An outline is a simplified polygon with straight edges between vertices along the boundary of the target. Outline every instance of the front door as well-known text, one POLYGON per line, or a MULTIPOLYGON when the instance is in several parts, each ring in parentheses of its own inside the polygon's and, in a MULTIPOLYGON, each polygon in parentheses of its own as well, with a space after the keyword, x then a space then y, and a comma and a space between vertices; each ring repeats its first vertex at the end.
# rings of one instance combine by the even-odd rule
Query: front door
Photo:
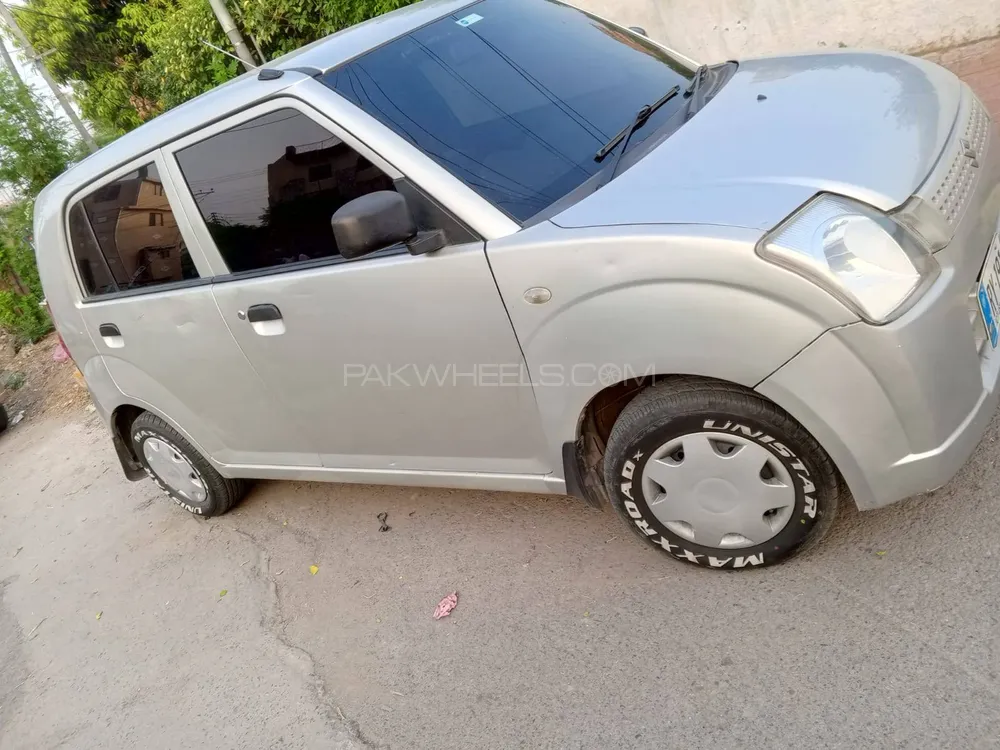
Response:
POLYGON ((82 292, 79 308, 88 332, 116 385, 132 403, 149 408, 170 420, 212 458, 227 464, 280 464, 302 466, 319 466, 319 457, 276 403, 230 334, 213 297, 208 265, 198 251, 190 252, 185 236, 191 229, 177 206, 176 193, 168 180, 161 179, 162 161, 158 155, 149 155, 83 192, 71 206, 69 226, 75 265, 82 292))
POLYGON ((325 466, 350 470, 542 475, 553 469, 543 460, 540 420, 520 350, 488 264, 483 242, 371 153, 366 155, 331 132, 332 126, 305 106, 290 100, 219 125, 210 137, 193 137, 175 147, 177 166, 190 187, 206 231, 205 245, 214 245, 228 273, 216 276, 212 291, 231 333, 263 380, 311 439, 325 466), (451 244, 430 255, 413 257, 400 245, 349 263, 339 256, 329 221, 335 211, 353 198, 378 190, 396 190, 405 194, 421 228, 443 228, 451 244))

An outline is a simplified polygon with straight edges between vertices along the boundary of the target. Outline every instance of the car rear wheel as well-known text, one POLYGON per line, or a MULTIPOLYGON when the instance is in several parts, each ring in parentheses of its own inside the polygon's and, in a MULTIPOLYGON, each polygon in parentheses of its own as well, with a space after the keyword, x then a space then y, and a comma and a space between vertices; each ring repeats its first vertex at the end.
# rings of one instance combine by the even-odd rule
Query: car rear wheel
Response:
POLYGON ((814 545, 828 531, 837 510, 841 484, 833 464, 813 438, 785 412, 756 393, 728 383, 691 378, 666 380, 642 392, 625 408, 613 427, 605 454, 605 482, 614 507, 630 527, 648 543, 678 559, 710 568, 743 568, 775 564, 814 545))
POLYGON ((214 468, 187 440, 163 420, 146 411, 133 422, 131 435, 136 454, 149 477, 177 504, 194 515, 209 517, 223 514, 233 507, 246 493, 248 486, 246 480, 224 478, 214 468))

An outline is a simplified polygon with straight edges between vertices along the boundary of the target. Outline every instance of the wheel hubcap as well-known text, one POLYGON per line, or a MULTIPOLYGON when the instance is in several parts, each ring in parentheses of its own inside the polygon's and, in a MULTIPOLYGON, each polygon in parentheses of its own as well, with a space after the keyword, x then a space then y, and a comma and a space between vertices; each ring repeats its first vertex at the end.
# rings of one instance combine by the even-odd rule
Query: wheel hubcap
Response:
POLYGON ((701 432, 689 434, 670 441, 653 452, 643 471, 642 488, 647 504, 660 522, 677 535, 703 546, 726 549, 752 547, 768 541, 783 529, 791 517, 795 503, 795 491, 790 472, 767 448, 744 438, 729 434, 701 432))
POLYGON ((143 453, 149 467, 168 488, 192 502, 201 503, 207 499, 207 491, 201 478, 189 461, 169 444, 156 438, 148 438, 143 444, 143 453))

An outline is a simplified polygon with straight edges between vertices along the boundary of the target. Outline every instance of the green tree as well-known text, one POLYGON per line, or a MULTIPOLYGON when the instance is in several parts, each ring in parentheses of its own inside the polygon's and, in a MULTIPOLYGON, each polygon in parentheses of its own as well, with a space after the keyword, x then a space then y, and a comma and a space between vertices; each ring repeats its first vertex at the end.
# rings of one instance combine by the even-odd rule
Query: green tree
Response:
POLYGON ((47 316, 39 306, 42 294, 31 243, 33 199, 42 188, 67 168, 74 150, 67 136, 66 125, 38 97, 35 93, 5 70, 0 70, 0 182, 17 193, 20 199, 13 204, 0 209, 0 326, 14 333, 23 340, 35 341, 52 327, 47 316))
MULTIPOLYGON (((154 116, 238 75, 238 62, 202 44, 203 40, 229 51, 230 45, 212 14, 208 0, 29 0, 16 16, 37 50, 55 50, 46 60, 55 78, 74 87, 84 115, 101 130, 114 134, 124 133, 154 116)), ((245 34, 254 36, 269 59, 361 21, 408 4, 414 0, 228 0, 245 34)))
POLYGON ((0 183, 10 186, 21 196, 34 196, 56 176, 67 168, 72 151, 67 137, 66 124, 44 104, 33 91, 5 70, 0 70, 0 183))

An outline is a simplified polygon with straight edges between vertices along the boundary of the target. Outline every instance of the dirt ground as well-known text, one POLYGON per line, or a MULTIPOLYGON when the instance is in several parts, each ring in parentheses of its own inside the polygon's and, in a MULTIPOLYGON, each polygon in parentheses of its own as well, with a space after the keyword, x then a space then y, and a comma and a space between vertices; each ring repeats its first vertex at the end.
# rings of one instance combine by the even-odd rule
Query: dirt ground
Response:
POLYGON ((57 333, 53 333, 36 343, 16 349, 13 337, 0 331, 0 401, 6 408, 9 418, 31 419, 77 413, 90 405, 90 398, 83 380, 72 361, 57 363, 53 357, 60 345, 57 333), (23 384, 16 388, 3 386, 12 379, 23 384))
POLYGON ((814 551, 777 568, 726 574, 686 566, 642 546, 609 512, 597 512, 570 498, 506 493, 262 481, 231 514, 201 521, 168 502, 150 482, 125 481, 104 426, 94 412, 45 410, 44 399, 0 440, 0 750, 72 748, 121 750, 352 748, 803 748, 861 748, 994 748, 1000 733, 1000 569, 1000 424, 995 420, 972 460, 946 489, 864 515, 845 507, 830 537, 814 551), (432 620, 435 604, 454 590, 459 604, 448 619, 432 620), (380 532, 377 514, 386 512, 391 531, 380 532))

